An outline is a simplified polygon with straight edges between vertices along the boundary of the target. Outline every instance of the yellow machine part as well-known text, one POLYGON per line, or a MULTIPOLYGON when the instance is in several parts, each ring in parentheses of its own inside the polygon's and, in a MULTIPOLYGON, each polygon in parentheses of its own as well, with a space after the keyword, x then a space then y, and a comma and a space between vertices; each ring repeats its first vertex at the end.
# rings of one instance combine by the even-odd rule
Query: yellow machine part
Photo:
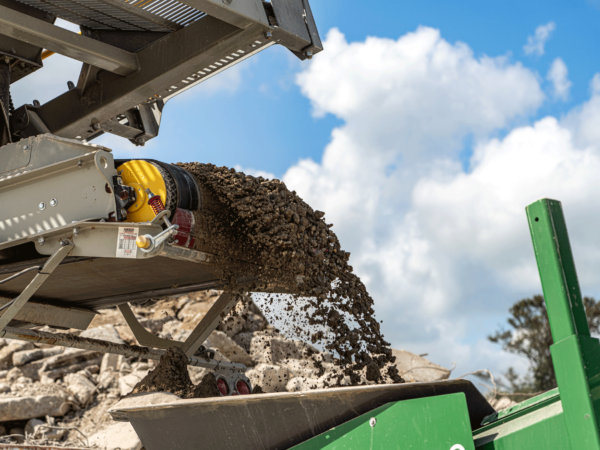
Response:
POLYGON ((136 222, 144 222, 151 221, 155 216, 153 209, 148 203, 148 196, 145 189, 149 188, 152 193, 161 197, 163 204, 167 204, 167 190, 165 182, 158 169, 150 162, 142 160, 132 160, 123 164, 117 168, 117 172, 122 178, 124 184, 135 188, 136 192, 136 201, 128 210, 127 221, 136 222))

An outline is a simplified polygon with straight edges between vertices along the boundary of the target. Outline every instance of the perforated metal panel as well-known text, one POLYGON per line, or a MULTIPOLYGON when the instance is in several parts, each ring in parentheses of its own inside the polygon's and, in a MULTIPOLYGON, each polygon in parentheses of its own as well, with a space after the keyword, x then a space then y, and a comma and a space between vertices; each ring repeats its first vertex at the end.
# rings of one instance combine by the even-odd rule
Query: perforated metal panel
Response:
POLYGON ((145 31, 164 32, 175 31, 203 17, 204 13, 174 0, 35 0, 20 0, 21 2, 54 15, 70 22, 95 30, 145 31))

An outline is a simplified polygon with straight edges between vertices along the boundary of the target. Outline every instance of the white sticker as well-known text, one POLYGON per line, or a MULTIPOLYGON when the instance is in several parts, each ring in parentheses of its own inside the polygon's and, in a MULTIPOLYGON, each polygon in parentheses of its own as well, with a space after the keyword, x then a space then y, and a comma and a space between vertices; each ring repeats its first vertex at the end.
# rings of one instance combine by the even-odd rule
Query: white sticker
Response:
POLYGON ((139 228, 127 227, 119 227, 116 255, 117 258, 136 258, 138 248, 136 244, 136 240, 138 236, 139 232, 139 228))
POLYGON ((452 446, 450 450, 465 450, 465 449, 462 445, 458 444, 454 444, 456 445, 452 446))

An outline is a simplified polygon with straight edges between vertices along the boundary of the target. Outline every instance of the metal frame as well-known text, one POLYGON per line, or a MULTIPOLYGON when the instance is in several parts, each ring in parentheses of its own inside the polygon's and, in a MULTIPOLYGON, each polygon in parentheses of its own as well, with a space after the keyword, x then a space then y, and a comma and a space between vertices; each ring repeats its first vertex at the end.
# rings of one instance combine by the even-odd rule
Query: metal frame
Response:
POLYGON ((136 55, 115 47, 78 34, 0 5, 0 28, 1 34, 35 46, 43 48, 120 75, 126 76, 138 71, 140 67, 136 55))
MULTIPOLYGON (((44 48, 84 62, 77 86, 44 105, 22 105, 11 122, 11 127, 20 139, 46 132, 86 142, 106 132, 127 138, 138 146, 157 136, 163 104, 173 97, 275 43, 283 45, 302 59, 310 58, 323 49, 308 0, 274 0, 270 3, 264 3, 260 0, 186 0, 181 3, 205 14, 186 26, 169 33, 157 32, 84 29, 81 36, 24 13, 0 5, 0 35, 15 39, 34 47, 44 48), (134 33, 137 44, 131 46, 128 33, 134 33)), ((140 14, 140 20, 153 16, 142 8, 135 8, 119 0, 97 0, 99 7, 122 9, 128 14, 140 14)), ((161 22, 157 15, 153 20, 161 22)))

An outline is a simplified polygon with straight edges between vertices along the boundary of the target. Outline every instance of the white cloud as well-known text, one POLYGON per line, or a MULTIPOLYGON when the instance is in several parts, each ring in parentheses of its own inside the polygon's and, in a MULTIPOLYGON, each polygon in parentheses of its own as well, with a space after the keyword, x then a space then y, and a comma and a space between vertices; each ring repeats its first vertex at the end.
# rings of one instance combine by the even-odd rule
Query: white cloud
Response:
POLYGON ((568 70, 566 65, 561 58, 556 58, 553 62, 546 78, 552 83, 553 91, 553 95, 555 99, 566 101, 569 96, 569 92, 572 84, 568 77, 568 70))
POLYGON ((506 317, 508 307, 518 299, 542 292, 524 210, 526 205, 544 196, 559 198, 564 204, 582 285, 587 295, 600 291, 600 280, 591 268, 600 261, 600 240, 594 224, 600 219, 597 194, 600 189, 600 133, 596 125, 600 119, 600 76, 592 83, 593 97, 561 121, 549 116, 531 125, 515 124, 515 120, 533 114, 544 98, 534 72, 503 58, 475 58, 466 44, 448 44, 435 29, 421 28, 396 40, 369 38, 365 42, 348 43, 340 32, 332 29, 325 43, 326 49, 297 78, 303 93, 311 100, 317 115, 334 114, 345 122, 335 130, 319 164, 307 158, 289 169, 283 180, 314 207, 325 211, 344 247, 352 252, 351 262, 373 295, 378 317, 384 319, 383 330, 395 346, 419 353, 428 352, 434 361, 448 366, 456 360, 461 374, 484 367, 500 372, 512 364, 523 370, 524 362, 504 353, 485 340, 506 317), (466 171, 459 155, 469 134, 475 137, 474 151, 466 171), (501 130, 505 130, 503 139, 494 136, 501 130))
POLYGON ((556 27, 554 22, 549 22, 548 24, 537 26, 534 36, 529 36, 527 44, 523 48, 526 54, 532 54, 540 56, 545 53, 545 43, 550 37, 552 33, 556 27))
POLYGON ((266 179, 275 179, 276 177, 274 174, 269 172, 257 169, 249 168, 245 168, 240 165, 235 165, 234 168, 236 171, 245 173, 245 174, 254 176, 255 177, 262 177, 266 179))

